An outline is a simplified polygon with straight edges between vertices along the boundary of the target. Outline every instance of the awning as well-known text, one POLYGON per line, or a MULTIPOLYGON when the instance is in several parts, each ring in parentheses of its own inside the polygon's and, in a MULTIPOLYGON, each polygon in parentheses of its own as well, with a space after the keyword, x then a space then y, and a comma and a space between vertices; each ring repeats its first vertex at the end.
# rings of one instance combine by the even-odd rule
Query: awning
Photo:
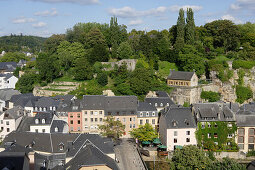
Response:
POLYGON ((147 145, 148 145, 152 142, 147 141, 143 141, 142 144, 147 145))
POLYGON ((160 144, 161 142, 159 138, 155 138, 153 141, 154 144, 160 144))
POLYGON ((159 145, 158 148, 165 149, 168 147, 164 145, 159 145))

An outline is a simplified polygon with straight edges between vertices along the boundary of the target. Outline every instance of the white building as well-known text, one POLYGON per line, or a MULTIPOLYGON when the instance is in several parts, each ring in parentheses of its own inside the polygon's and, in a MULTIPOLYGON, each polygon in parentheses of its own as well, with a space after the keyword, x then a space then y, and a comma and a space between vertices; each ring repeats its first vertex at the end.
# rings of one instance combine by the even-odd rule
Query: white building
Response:
POLYGON ((176 148, 179 148, 185 145, 196 145, 197 143, 195 135, 196 128, 196 124, 193 115, 192 117, 192 112, 191 108, 187 108, 175 106, 166 109, 162 112, 159 123, 159 127, 160 139, 163 145, 166 145, 168 151, 172 151, 176 148))
POLYGON ((18 80, 19 79, 12 74, 0 74, 0 89, 12 88, 14 89, 16 84, 18 80))
POLYGON ((0 136, 2 141, 5 137, 7 135, 13 131, 15 131, 18 127, 24 115, 26 114, 23 108, 19 106, 18 106, 3 112, 0 116, 0 129, 1 127, 0 136))

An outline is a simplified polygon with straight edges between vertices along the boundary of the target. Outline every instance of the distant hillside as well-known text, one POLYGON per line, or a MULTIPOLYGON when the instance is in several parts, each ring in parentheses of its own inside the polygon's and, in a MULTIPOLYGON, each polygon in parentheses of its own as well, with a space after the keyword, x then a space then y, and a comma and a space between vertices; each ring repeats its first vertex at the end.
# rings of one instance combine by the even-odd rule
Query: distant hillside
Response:
POLYGON ((0 51, 19 51, 34 52, 38 51, 43 48, 43 44, 44 42, 47 38, 40 37, 34 36, 15 35, 14 35, 9 35, 11 36, 6 36, 0 37, 0 51))

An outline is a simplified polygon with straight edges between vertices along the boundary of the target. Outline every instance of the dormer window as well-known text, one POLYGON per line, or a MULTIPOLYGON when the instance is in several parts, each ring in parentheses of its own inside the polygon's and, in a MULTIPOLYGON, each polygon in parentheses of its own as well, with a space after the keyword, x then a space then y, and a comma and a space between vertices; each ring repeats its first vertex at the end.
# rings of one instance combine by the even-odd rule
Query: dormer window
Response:
POLYGON ((169 103, 167 103, 167 106, 169 106, 169 103))
POLYGON ((62 150, 60 151, 64 150, 64 145, 65 144, 61 143, 59 145, 59 150, 62 150))
POLYGON ((184 122, 187 126, 189 126, 189 122, 186 118, 184 122))
POLYGON ((35 119, 35 124, 39 124, 39 120, 37 119, 35 119))
POLYGON ((149 116, 149 112, 146 112, 146 116, 148 117, 149 116))
POLYGON ((45 119, 42 119, 42 124, 45 124, 45 119))
POLYGON ((157 103, 155 103, 155 107, 157 107, 157 103))
POLYGON ((152 112, 152 116, 155 116, 155 112, 152 112))
POLYGON ((143 117, 143 113, 141 111, 140 113, 140 117, 143 117))
POLYGON ((161 103, 160 106, 163 107, 163 103, 161 103))
POLYGON ((55 132, 58 132, 58 127, 55 127, 55 132))
POLYGON ((176 127, 177 126, 177 122, 175 120, 173 121, 172 122, 173 127, 176 127))

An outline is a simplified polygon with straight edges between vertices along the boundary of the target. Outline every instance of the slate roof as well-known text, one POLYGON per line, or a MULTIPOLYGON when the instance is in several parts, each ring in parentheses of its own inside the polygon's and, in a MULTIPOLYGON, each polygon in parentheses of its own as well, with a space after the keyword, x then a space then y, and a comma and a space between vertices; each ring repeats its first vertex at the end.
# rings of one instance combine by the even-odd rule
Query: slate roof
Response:
POLYGON ((32 121, 31 125, 48 125, 52 123, 53 117, 54 116, 53 113, 45 112, 39 112, 41 113, 37 113, 33 119, 33 123, 32 121), (45 123, 42 123, 43 118, 45 121, 45 123), (34 123, 37 121, 35 120, 38 120, 38 124, 34 123))
POLYGON ((119 169, 117 165, 113 159, 103 153, 91 143, 87 143, 87 144, 73 159, 68 162, 65 166, 66 169, 75 170, 79 169, 84 166, 93 166, 104 165, 109 167, 110 169, 117 170, 119 169))
POLYGON ((255 103, 248 103, 250 104, 245 104, 240 107, 240 111, 246 111, 255 112, 255 103))
POLYGON ((30 130, 30 126, 33 122, 34 124, 34 117, 24 116, 21 122, 16 130, 18 132, 29 132, 30 130))
POLYGON ((254 127, 255 125, 255 115, 242 115, 238 114, 240 115, 236 115, 236 122, 238 127, 254 127))
POLYGON ((25 170, 29 169, 29 160, 25 152, 0 152, 0 169, 6 170, 4 169, 6 168, 12 170, 17 170, 15 169, 23 170, 21 169, 25 170))
POLYGON ((0 74, 0 77, 4 77, 4 80, 7 80, 15 75, 12 74, 10 73, 6 74, 0 74))
POLYGON ((169 75, 168 75, 167 79, 174 80, 183 80, 190 81, 192 77, 195 73, 196 72, 191 72, 179 71, 171 70, 169 75))
MULTIPOLYGON (((45 155, 40 153, 40 154, 36 152, 34 155, 34 157, 35 163, 34 161, 35 170, 40 170, 45 169, 45 170, 49 169, 51 170, 55 167, 62 163, 64 164, 65 162, 65 153, 61 154, 55 154, 45 155), (45 168, 44 166, 45 164, 45 168)), ((60 167, 64 168, 63 166, 60 167)))
POLYGON ((54 98, 48 97, 42 97, 38 99, 35 103, 35 107, 40 107, 44 108, 45 107, 47 108, 55 106, 56 108, 59 104, 59 101, 52 99, 54 98))
POLYGON ((23 116, 24 116, 25 111, 22 107, 18 106, 15 106, 14 108, 6 110, 3 114, 4 114, 4 119, 15 119, 15 120, 23 116))
POLYGON ((137 111, 157 111, 156 107, 153 105, 148 104, 150 103, 144 102, 138 102, 138 106, 137 111))
POLYGON ((155 107, 163 107, 167 106, 167 102, 169 105, 169 106, 174 105, 174 102, 168 97, 148 97, 150 98, 145 98, 145 102, 146 102, 154 106, 155 106, 156 103, 158 105, 155 107), (163 105, 164 106, 161 106, 161 102, 163 105))
POLYGON ((105 96, 101 95, 85 95, 84 94, 83 99, 81 103, 81 108, 84 110, 104 110, 105 96))
POLYGON ((167 129, 171 129, 186 128, 196 128, 196 124, 194 118, 192 114, 192 110, 191 108, 179 107, 171 107, 163 114, 162 115, 166 121, 167 129), (174 121, 176 124, 176 126, 174 126, 174 121))
POLYGON ((34 107, 36 102, 40 97, 39 96, 35 96, 31 93, 26 93, 28 94, 24 94, 14 95, 11 97, 10 102, 14 103, 14 106, 31 107, 34 107))
POLYGON ((5 101, 9 101, 13 95, 17 95, 21 93, 17 90, 11 89, 1 89, 0 92, 0 100, 5 101))
POLYGON ((5 70, 10 69, 8 70, 13 69, 14 72, 15 68, 16 70, 17 64, 16 62, 0 62, 0 70, 5 70))
POLYGON ((158 97, 168 97, 170 96, 166 93, 168 92, 162 91, 156 91, 157 98, 158 97))
POLYGON ((53 120, 52 125, 51 123, 50 133, 63 133, 64 127, 68 126, 68 125, 65 121, 61 120, 53 120), (55 131, 56 126, 58 128, 58 132, 55 131))

